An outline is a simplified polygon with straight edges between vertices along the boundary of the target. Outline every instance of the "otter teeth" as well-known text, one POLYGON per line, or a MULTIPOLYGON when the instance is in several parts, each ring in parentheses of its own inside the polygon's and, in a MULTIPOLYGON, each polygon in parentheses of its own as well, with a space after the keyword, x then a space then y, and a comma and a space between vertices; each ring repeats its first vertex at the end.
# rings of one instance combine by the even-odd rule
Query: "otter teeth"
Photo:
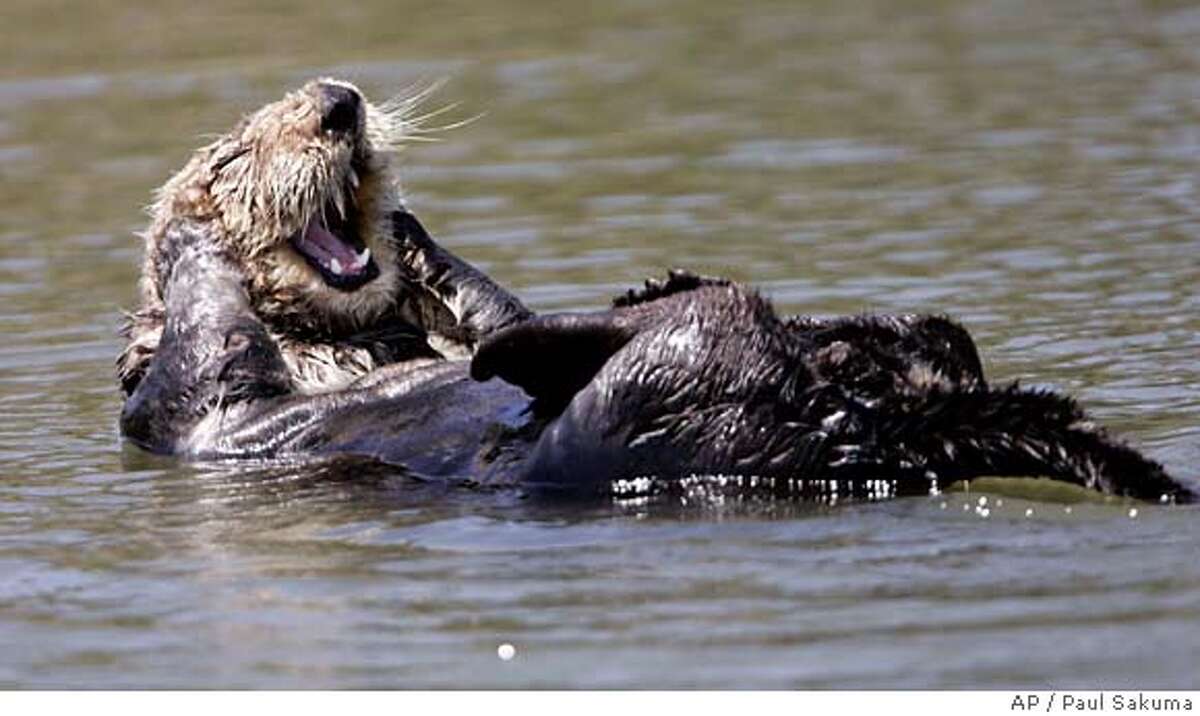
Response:
POLYGON ((342 192, 334 192, 333 201, 340 218, 344 221, 346 217, 345 198, 342 192))
POLYGON ((358 206, 358 198, 359 178, 355 170, 350 169, 347 175, 347 181, 343 188, 344 191, 349 197, 351 204, 356 207, 358 206))
POLYGON ((332 274, 340 276, 344 275, 347 269, 354 271, 360 270, 367 265, 371 256, 369 248, 364 250, 360 253, 355 255, 354 259, 348 267, 344 266, 338 258, 332 258, 329 263, 329 269, 332 274))

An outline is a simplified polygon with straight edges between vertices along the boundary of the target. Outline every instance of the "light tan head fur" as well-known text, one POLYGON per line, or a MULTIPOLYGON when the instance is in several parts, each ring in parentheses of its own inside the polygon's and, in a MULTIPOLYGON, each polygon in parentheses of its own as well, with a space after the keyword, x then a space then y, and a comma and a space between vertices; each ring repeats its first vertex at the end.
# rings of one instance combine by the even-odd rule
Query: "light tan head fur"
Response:
POLYGON ((189 220, 205 225, 208 237, 243 260, 255 312, 269 323, 307 326, 316 332, 336 334, 351 331, 381 316, 403 291, 391 215, 403 206, 399 182, 391 166, 394 153, 417 131, 410 118, 420 96, 371 105, 352 84, 335 80, 316 80, 247 116, 232 130, 196 152, 187 165, 161 188, 151 209, 153 221, 145 237, 147 244, 142 286, 144 308, 161 305, 164 277, 158 248, 172 221, 189 220), (332 208, 354 218, 358 234, 378 266, 380 275, 354 290, 346 291, 332 287, 296 250, 289 239, 332 208), (361 97, 353 129, 337 132, 322 128, 323 95, 329 85, 348 89, 361 97))

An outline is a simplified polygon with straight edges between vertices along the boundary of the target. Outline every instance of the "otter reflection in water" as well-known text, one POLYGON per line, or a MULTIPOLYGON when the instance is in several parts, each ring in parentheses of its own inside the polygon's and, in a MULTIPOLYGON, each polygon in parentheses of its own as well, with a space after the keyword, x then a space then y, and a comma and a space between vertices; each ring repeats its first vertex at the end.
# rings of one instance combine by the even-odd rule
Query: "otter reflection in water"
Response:
POLYGON ((403 466, 416 476, 602 494, 648 475, 647 490, 681 490, 699 475, 738 475, 732 489, 777 495, 807 495, 813 485, 843 485, 846 494, 883 482, 891 495, 927 491, 932 484, 982 476, 1041 476, 1141 499, 1191 501, 1197 496, 1154 463, 1104 434, 1071 400, 1050 393, 987 385, 971 336, 947 318, 924 316, 781 319, 757 293, 728 281, 679 272, 617 299, 609 310, 586 314, 531 316, 514 298, 441 248, 400 204, 385 161, 385 144, 404 136, 403 115, 372 108, 351 85, 325 80, 265 108, 201 153, 162 191, 150 233, 143 298, 122 363, 128 397, 120 420, 123 433, 147 449, 195 458, 270 458, 351 453, 403 466), (324 356, 334 378, 312 380, 311 355, 324 356), (373 335, 405 335, 404 347, 369 345, 373 335), (352 370, 337 362, 343 351, 358 352, 352 370), (476 349, 470 361, 454 356, 476 349))

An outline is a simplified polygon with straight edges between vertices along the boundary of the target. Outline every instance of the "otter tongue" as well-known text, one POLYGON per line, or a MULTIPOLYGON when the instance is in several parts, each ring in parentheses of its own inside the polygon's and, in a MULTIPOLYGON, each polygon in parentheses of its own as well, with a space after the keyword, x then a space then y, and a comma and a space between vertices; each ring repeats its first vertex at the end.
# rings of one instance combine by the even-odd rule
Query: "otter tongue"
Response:
POLYGON ((370 255, 365 251, 361 254, 346 242, 339 238, 315 220, 311 220, 296 242, 297 249, 336 274, 356 274, 365 269, 370 255))

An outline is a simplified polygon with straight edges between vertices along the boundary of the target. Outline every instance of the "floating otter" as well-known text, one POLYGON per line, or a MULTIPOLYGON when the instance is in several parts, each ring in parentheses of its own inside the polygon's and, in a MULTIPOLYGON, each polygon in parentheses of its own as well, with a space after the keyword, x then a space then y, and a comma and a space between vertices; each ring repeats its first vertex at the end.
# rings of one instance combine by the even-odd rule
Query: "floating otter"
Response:
POLYGON ((279 346, 254 310, 240 267, 224 253, 205 245, 203 229, 183 227, 166 291, 166 323, 156 355, 121 414, 121 431, 147 449, 199 459, 268 458, 357 455, 404 467, 415 476, 588 494, 734 491, 780 497, 923 494, 940 483, 982 476, 1044 476, 1109 493, 1150 500, 1193 501, 1197 493, 1165 473, 1162 467, 1106 436, 1071 400, 1046 392, 988 387, 970 335, 948 319, 926 316, 780 319, 758 294, 730 282, 679 273, 623 298, 609 311, 534 317, 490 334, 471 361, 444 361, 398 371, 383 367, 374 378, 339 391, 309 396, 295 390, 279 346))
POLYGON ((130 317, 123 331, 129 342, 118 360, 118 372, 126 395, 135 390, 156 353, 164 322, 164 295, 174 258, 166 246, 171 235, 192 230, 233 257, 242 269, 251 305, 281 350, 294 389, 309 394, 338 389, 384 365, 468 356, 479 336, 530 314, 519 301, 472 267, 438 246, 404 207, 391 157, 419 128, 411 117, 420 96, 374 106, 350 83, 320 79, 246 117, 236 128, 201 149, 158 193, 151 210, 141 282, 141 305, 130 317))
MULTIPOLYGON (((1095 426, 1071 400, 1051 393, 988 385, 970 334, 949 319, 933 316, 864 316, 826 320, 779 317, 760 295, 733 282, 678 272, 619 298, 606 311, 532 317, 515 299, 434 244, 411 214, 391 207, 390 223, 372 208, 345 224, 313 223, 354 170, 361 186, 369 165, 355 162, 375 141, 369 131, 336 142, 317 133, 348 131, 349 85, 325 81, 283 101, 305 108, 295 115, 271 105, 232 136, 269 137, 270 152, 280 149, 279 135, 341 147, 340 174, 309 172, 316 187, 290 182, 291 190, 307 198, 275 225, 262 250, 240 248, 227 224, 243 213, 191 210, 208 204, 224 173, 210 146, 193 161, 214 169, 184 172, 167 185, 153 226, 143 291, 158 323, 156 341, 132 341, 137 373, 120 417, 122 433, 149 450, 204 459, 357 455, 404 467, 415 476, 595 495, 728 491, 793 497, 924 493, 944 482, 981 476, 1045 476, 1109 493, 1153 500, 1193 501, 1198 494, 1095 426), (386 332, 395 329, 420 337, 431 351, 436 330, 478 350, 472 359, 377 361, 367 371, 339 369, 361 378, 318 381, 314 392, 299 344, 334 348, 363 330, 386 332), (380 246, 395 246, 394 287, 365 320, 338 323, 366 302, 324 300, 330 290, 354 292, 389 274, 385 266, 369 267, 387 254, 380 246), (285 291, 264 283, 264 259, 295 269, 285 291), (265 135, 253 127, 261 114, 275 128, 265 135), (219 177, 206 185, 190 181, 196 174, 219 177), (184 212, 166 200, 182 191, 184 212), (342 256, 354 262, 351 287, 342 256), (342 306, 337 322, 327 317, 330 306, 342 306)), ((243 192, 256 192, 264 178, 238 170, 243 192)), ((272 167, 270 160, 250 159, 252 167, 272 167)))

